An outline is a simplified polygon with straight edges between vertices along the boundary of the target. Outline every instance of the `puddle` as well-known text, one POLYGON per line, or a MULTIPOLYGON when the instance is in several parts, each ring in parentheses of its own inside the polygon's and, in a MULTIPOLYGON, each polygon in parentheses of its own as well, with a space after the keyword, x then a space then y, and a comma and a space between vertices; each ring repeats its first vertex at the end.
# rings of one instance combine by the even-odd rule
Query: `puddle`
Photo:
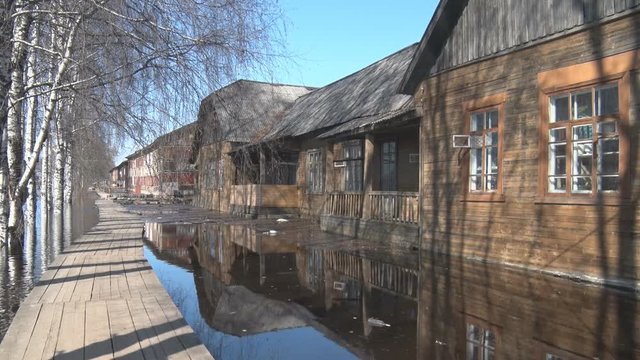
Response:
POLYGON ((636 294, 579 284, 563 279, 476 262, 460 262, 448 257, 432 257, 412 251, 399 251, 365 241, 347 240, 295 225, 281 226, 275 234, 264 231, 265 223, 234 223, 172 224, 147 223, 145 253, 153 268, 188 322, 216 359, 367 359, 466 358, 488 359, 493 357, 574 359, 591 358, 631 358, 640 345, 640 333, 636 330, 639 318, 636 294))

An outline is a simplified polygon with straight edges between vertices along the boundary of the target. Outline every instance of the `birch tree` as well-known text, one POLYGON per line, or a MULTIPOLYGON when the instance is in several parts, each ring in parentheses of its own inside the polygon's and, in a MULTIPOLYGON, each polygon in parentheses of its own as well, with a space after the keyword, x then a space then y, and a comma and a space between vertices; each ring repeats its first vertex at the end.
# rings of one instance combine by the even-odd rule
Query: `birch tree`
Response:
MULTIPOLYGON (((53 176, 60 176, 65 160, 61 145, 75 143, 69 139, 80 128, 93 129, 101 133, 114 134, 113 139, 126 135, 142 143, 147 140, 144 134, 156 135, 186 120, 191 121, 201 97, 220 85, 243 73, 267 70, 281 55, 280 41, 281 31, 279 10, 271 0, 227 0, 223 1, 171 0, 142 0, 120 1, 90 0, 14 0, 6 17, 13 23, 11 34, 11 75, 6 132, 8 143, 2 142, 2 149, 6 149, 8 158, 0 161, 0 187, 3 183, 2 169, 9 169, 7 186, 0 188, 0 196, 8 196, 10 205, 8 219, 0 215, 0 235, 3 240, 2 225, 6 223, 13 239, 19 239, 22 233, 22 207, 46 141, 52 145, 56 152, 53 176), (22 146, 26 114, 37 114, 37 127, 29 144, 22 146), (49 68, 51 76, 47 81, 38 81, 37 74, 28 74, 24 58, 34 56, 35 68, 49 68), (65 101, 65 113, 70 114, 89 108, 72 124, 62 118, 60 101, 65 101), (28 36, 35 33, 31 28, 39 25, 43 41, 28 36), (51 126, 56 123, 54 143, 49 137, 51 126), (67 105, 70 98, 83 99, 67 105), (32 107, 42 110, 29 113, 32 107), (25 77, 28 91, 23 87, 25 77)), ((61 177, 53 181, 55 186, 65 178, 61 177)), ((70 157, 69 166, 74 167, 74 158, 70 157)), ((54 199, 62 193, 56 189, 54 199)), ((43 164, 42 170, 52 171, 43 164)), ((44 180, 49 174, 42 174, 44 180)))

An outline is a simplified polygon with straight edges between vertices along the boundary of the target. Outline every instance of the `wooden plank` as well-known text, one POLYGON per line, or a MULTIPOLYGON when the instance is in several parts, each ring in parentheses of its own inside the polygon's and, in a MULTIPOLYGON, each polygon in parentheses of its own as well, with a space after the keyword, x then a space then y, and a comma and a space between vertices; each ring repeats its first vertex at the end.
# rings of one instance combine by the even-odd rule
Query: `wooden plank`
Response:
POLYGON ((170 357, 161 346, 160 341, 153 328, 153 326, 142 301, 139 297, 128 301, 128 305, 130 310, 138 338, 140 342, 145 359, 162 359, 170 357))
POLYGON ((161 307, 157 300, 152 297, 145 297, 141 299, 151 322, 154 330, 159 340, 161 346, 165 353, 172 358, 181 359, 189 359, 189 358, 182 344, 178 339, 178 335, 174 332, 174 328, 169 322, 163 311, 158 311, 161 307))
POLYGON ((113 349, 115 358, 140 359, 144 358, 135 330, 132 318, 126 301, 121 299, 106 301, 109 317, 110 330, 112 337, 113 349))
POLYGON ((106 302, 100 300, 96 301, 90 301, 86 303, 86 312, 85 335, 84 344, 85 350, 84 354, 86 359, 111 359, 114 357, 110 331, 109 316, 106 302))
POLYGON ((212 359, 211 355, 202 343, 198 339, 177 309, 175 305, 168 296, 158 298, 158 303, 172 328, 191 359, 212 359))
POLYGON ((55 355, 56 359, 63 359, 67 360, 78 359, 84 359, 84 340, 85 318, 85 302, 72 302, 70 303, 65 303, 64 306, 57 343, 55 349, 55 355))
POLYGON ((36 324, 41 308, 41 304, 23 304, 15 316, 0 346, 0 359, 21 359, 26 351, 32 333, 36 324))

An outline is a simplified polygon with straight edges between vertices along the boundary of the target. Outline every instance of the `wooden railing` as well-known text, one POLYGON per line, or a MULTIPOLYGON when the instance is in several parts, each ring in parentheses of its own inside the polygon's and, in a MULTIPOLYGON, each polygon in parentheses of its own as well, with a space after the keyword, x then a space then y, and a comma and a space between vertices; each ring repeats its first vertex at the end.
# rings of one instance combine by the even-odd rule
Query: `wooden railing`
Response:
POLYGON ((370 201, 370 213, 371 219, 375 220, 405 223, 418 224, 419 219, 418 206, 418 192, 393 192, 375 191, 369 193, 370 201))
POLYGON ((329 194, 325 212, 330 215, 344 216, 348 217, 359 218, 362 216, 362 206, 363 194, 358 192, 335 192, 329 194))

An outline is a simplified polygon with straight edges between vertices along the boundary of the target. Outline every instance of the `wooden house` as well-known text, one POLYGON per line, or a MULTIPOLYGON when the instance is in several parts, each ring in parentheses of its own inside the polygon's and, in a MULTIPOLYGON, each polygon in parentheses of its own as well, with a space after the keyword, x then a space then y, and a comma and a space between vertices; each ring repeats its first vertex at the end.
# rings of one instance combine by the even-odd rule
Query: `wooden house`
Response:
POLYGON ((638 280, 638 198, 640 191, 638 152, 638 100, 640 56, 640 1, 628 0, 574 1, 442 0, 423 37, 401 85, 402 93, 414 95, 416 107, 420 113, 421 149, 420 163, 422 246, 435 252, 578 276, 595 277, 609 281, 638 280))
POLYGON ((209 209, 240 214, 250 214, 255 212, 258 207, 295 209, 298 203, 298 190, 295 184, 295 173, 288 172, 292 161, 287 161, 286 156, 291 156, 294 160, 294 154, 277 153, 274 148, 275 144, 265 147, 261 155, 246 149, 263 141, 265 136, 273 130, 274 125, 280 122, 285 111, 296 99, 313 89, 308 87, 239 80, 211 94, 202 100, 198 116, 196 136, 194 140, 194 152, 191 160, 198 170, 199 176, 197 189, 194 201, 195 205, 209 209))
POLYGON ((128 163, 128 191, 137 194, 148 194, 160 196, 193 196, 195 178, 193 166, 188 162, 191 157, 193 140, 196 126, 192 123, 159 137, 151 144, 127 157, 128 163))
POLYGON ((127 188, 128 170, 128 164, 127 160, 125 160, 110 170, 111 186, 125 189, 127 188))
POLYGON ((419 145, 418 141, 419 123, 411 96, 398 94, 397 90, 416 48, 413 44, 355 73, 301 97, 286 113, 283 120, 267 138, 286 145, 289 150, 298 153, 296 182, 300 190, 300 215, 320 219, 321 229, 352 236, 387 239, 413 243, 418 240, 418 163, 419 145))

